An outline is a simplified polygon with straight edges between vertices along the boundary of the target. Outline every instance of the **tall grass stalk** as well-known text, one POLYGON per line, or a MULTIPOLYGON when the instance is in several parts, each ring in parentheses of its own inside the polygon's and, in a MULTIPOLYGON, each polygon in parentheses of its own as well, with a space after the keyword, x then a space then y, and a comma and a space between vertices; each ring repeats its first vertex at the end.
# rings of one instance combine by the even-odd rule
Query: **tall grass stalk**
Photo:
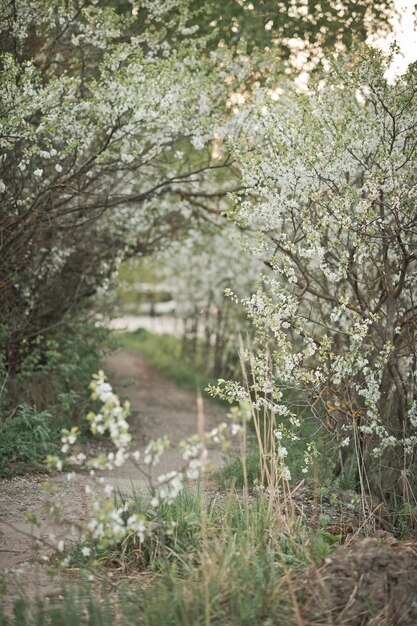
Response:
MULTIPOLYGON (((246 363, 244 359, 244 351, 242 338, 240 336, 240 358, 243 380, 249 395, 254 394, 254 401, 250 403, 251 416, 256 436, 257 445, 259 450, 260 466, 260 484, 263 492, 268 494, 267 503, 269 509, 279 502, 284 509, 289 509, 290 513, 294 515, 294 507, 292 503, 291 490, 289 483, 285 476, 283 459, 278 459, 275 433, 276 427, 276 417, 273 410, 267 410, 264 405, 262 412, 259 408, 259 397, 254 376, 255 368, 251 358, 249 362, 249 367, 252 378, 252 385, 249 379, 246 363)), ((246 443, 242 457, 242 462, 246 496, 248 491, 246 464, 246 443)), ((246 438, 246 422, 245 424, 245 440, 246 438)))

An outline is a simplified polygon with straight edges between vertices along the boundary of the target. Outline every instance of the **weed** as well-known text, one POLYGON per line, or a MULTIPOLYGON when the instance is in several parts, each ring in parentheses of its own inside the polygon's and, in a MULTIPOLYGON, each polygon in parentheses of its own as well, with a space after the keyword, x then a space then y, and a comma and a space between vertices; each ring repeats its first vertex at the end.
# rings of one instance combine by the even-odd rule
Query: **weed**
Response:
POLYGON ((19 408, 16 416, 6 421, 0 433, 0 475, 4 476, 16 474, 22 469, 44 461, 46 454, 55 452, 57 448, 51 425, 51 415, 46 411, 39 412, 33 407, 23 403, 19 408))
MULTIPOLYGON (((241 459, 235 457, 233 458, 225 458, 225 463, 222 469, 218 471, 216 475, 217 481, 222 488, 229 489, 232 485, 237 489, 242 489, 244 486, 244 469, 241 459)), ((259 448, 252 446, 246 458, 246 467, 247 479, 249 488, 253 487, 259 484, 260 476, 260 459, 259 448)))
MULTIPOLYGON (((261 623, 275 615, 273 624, 291 624, 292 607, 287 594, 282 592, 286 573, 289 567, 302 567, 310 563, 312 558, 311 550, 315 549, 310 536, 298 523, 293 523, 281 515, 278 509, 271 509, 262 497, 250 502, 236 492, 225 498, 207 503, 201 502, 199 524, 194 526, 190 536, 188 524, 179 532, 182 541, 177 541, 175 558, 182 554, 181 563, 187 562, 187 567, 182 567, 180 576, 176 567, 170 569, 166 578, 150 591, 143 594, 129 594, 125 606, 128 623, 151 626, 173 625, 188 626, 199 624, 238 624, 243 626, 261 623)), ((191 508, 197 513, 195 498, 191 508)))
MULTIPOLYGON (((36 469, 34 464, 43 462, 47 454, 51 454, 57 451, 60 441, 60 428, 78 423, 82 426, 86 420, 82 420, 91 401, 86 391, 93 372, 98 369, 102 358, 111 345, 110 339, 111 335, 106 329, 98 328, 90 322, 83 325, 67 328, 66 332, 45 338, 39 336, 29 345, 25 347, 26 352, 18 370, 13 376, 9 375, 4 352, 0 351, 0 476, 13 475, 36 469)), ((7 329, 0 327, 0 343, 7 341, 7 329)))
POLYGON ((39 336, 27 349, 27 353, 18 371, 8 385, 7 392, 9 407, 24 402, 41 410, 47 410, 54 416, 60 427, 72 425, 83 417, 90 403, 89 395, 86 391, 93 372, 98 370, 104 355, 111 347, 111 333, 106 329, 98 327, 91 322, 68 329, 63 333, 45 338, 39 336))

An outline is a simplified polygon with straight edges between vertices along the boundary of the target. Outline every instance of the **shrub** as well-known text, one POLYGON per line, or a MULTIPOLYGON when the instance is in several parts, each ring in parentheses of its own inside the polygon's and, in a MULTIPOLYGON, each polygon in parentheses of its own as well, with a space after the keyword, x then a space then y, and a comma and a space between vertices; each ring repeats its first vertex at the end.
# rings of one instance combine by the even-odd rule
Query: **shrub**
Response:
MULTIPOLYGON (((103 357, 112 345, 112 335, 107 329, 98 327, 92 323, 71 326, 63 332, 52 334, 47 337, 38 337, 33 343, 25 346, 25 354, 18 372, 11 376, 6 368, 4 359, 0 350, 0 424, 2 424, 0 434, 0 472, 4 475, 10 473, 19 473, 29 469, 35 463, 44 461, 47 453, 54 453, 58 447, 61 427, 77 424, 84 425, 82 418, 87 411, 89 402, 88 385, 93 372, 100 368, 103 357)), ((84 432, 88 431, 85 424, 84 432)))
POLYGON ((417 68, 415 63, 391 85, 385 77, 389 62, 379 52, 365 49, 349 59, 339 57, 333 65, 325 91, 320 84, 306 94, 292 94, 291 107, 285 97, 274 103, 268 96, 255 112, 247 143, 235 147, 243 171, 244 193, 237 199, 239 220, 261 231, 263 253, 271 274, 260 276, 258 292, 246 299, 247 310, 257 332, 250 367, 256 380, 251 393, 266 394, 278 421, 290 414, 283 401, 283 390, 291 386, 299 396, 291 418, 299 423, 299 403, 309 402, 314 415, 333 436, 339 450, 341 471, 349 457, 355 458, 357 489, 379 495, 394 508, 399 501, 413 501, 416 484, 417 399, 415 329, 416 229, 416 173, 417 155, 416 92, 417 68))

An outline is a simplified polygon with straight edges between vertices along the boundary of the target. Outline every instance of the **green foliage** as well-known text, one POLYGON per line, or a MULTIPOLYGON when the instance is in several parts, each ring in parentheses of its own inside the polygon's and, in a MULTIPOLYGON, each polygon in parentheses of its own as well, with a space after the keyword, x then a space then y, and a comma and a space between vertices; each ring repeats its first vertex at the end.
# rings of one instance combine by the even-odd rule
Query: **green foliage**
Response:
MULTIPOLYGON (((197 505, 196 494, 184 502, 180 497, 176 503, 175 520, 178 524, 177 536, 167 537, 168 557, 171 563, 167 578, 148 592, 128 596, 125 608, 127 618, 138 624, 157 626, 164 624, 189 626, 203 623, 204 617, 214 624, 234 624, 245 625, 261 623, 272 616, 280 615, 280 624, 291 624, 292 609, 287 594, 282 594, 280 589, 288 567, 303 567, 312 562, 315 538, 299 525, 288 520, 285 528, 281 527, 277 512, 268 508, 263 497, 248 503, 237 491, 222 499, 210 501, 208 505, 203 502, 197 505)), ((169 524, 172 518, 168 510, 163 513, 163 521, 169 524)))
MULTIPOLYGON (((316 463, 316 468, 320 485, 325 486, 327 491, 333 488, 340 489, 340 480, 335 477, 333 472, 337 456, 333 442, 324 429, 314 428, 314 422, 310 419, 300 420, 300 426, 297 432, 298 437, 295 441, 287 437, 284 444, 288 452, 286 459, 286 464, 290 471, 293 480, 305 480, 309 485, 314 481, 311 471, 303 473, 303 463, 306 442, 314 441, 318 456, 316 463)), ((258 444, 256 440, 254 425, 251 421, 248 425, 249 432, 247 445, 248 449, 245 461, 248 484, 249 489, 260 485, 262 479, 261 462, 261 457, 258 444)), ((244 473, 242 461, 240 457, 233 456, 225 459, 224 466, 217 472, 216 477, 219 485, 226 491, 232 486, 240 490, 244 485, 244 473)), ((259 424, 261 435, 265 449, 269 447, 268 438, 264 431, 270 428, 269 417, 265 415, 265 421, 259 424)), ((346 477, 343 484, 348 488, 352 488, 353 482, 346 477)), ((289 430, 288 419, 285 424, 280 424, 279 428, 289 430)), ((269 453, 264 461, 270 469, 271 464, 268 459, 269 453)), ((287 403, 291 406, 291 400, 287 403)))
MULTIPOLYGON (((251 625, 271 622, 279 626, 292 624, 294 617, 293 606, 288 593, 282 593, 282 585, 286 589, 286 575, 312 563, 329 554, 333 548, 330 543, 290 519, 283 524, 281 516, 262 498, 247 502, 239 492, 231 492, 227 498, 208 498, 197 491, 184 490, 171 506, 165 506, 157 513, 144 500, 137 498, 130 504, 126 516, 135 512, 154 519, 163 531, 145 542, 141 548, 133 539, 119 546, 118 552, 109 553, 107 561, 100 553, 101 563, 131 568, 144 567, 164 572, 150 589, 125 588, 117 597, 118 623, 127 625, 166 626, 192 626, 202 623, 251 625)), ((100 619, 108 620, 111 613, 109 606, 93 599, 92 590, 84 588, 84 604, 72 592, 66 592, 62 603, 50 607, 39 605, 30 612, 20 607, 20 614, 24 614, 26 621, 9 622, 16 624, 54 624, 58 615, 62 614, 62 625, 71 624, 69 616, 74 614, 74 607, 64 616, 68 599, 72 598, 79 616, 81 611, 90 625, 101 624, 100 619), (37 615, 37 620, 29 621, 29 615, 37 615)), ((84 566, 80 543, 78 549, 78 566, 84 566)))
POLYGON ((133 514, 138 514, 146 521, 153 522, 158 529, 156 533, 147 536, 143 544, 139 545, 137 538, 131 534, 116 546, 108 545, 103 545, 96 541, 92 545, 88 545, 83 541, 74 541, 67 546, 65 553, 72 567, 86 567, 90 564, 100 567, 117 566, 123 569, 148 569, 160 571, 165 567, 167 557, 171 564, 175 563, 175 568, 189 567, 197 558, 201 545, 202 533, 201 522, 203 514, 207 513, 202 505, 201 495, 198 490, 184 489, 177 497, 172 504, 162 504, 158 511, 151 507, 148 501, 140 495, 136 495, 129 501, 119 494, 118 499, 127 504, 126 518, 133 514), (85 547, 91 548, 91 558, 82 552, 85 547))
MULTIPOLYGON (((225 465, 217 474, 217 479, 220 485, 227 489, 232 485, 237 489, 242 489, 244 485, 244 474, 242 460, 239 457, 235 458, 226 459, 225 465)), ((253 447, 250 451, 246 459, 246 470, 249 489, 250 488, 260 483, 260 456, 258 447, 253 447)))
POLYGON ((39 412, 33 407, 23 403, 19 408, 16 416, 7 420, 0 431, 0 476, 14 474, 30 465, 43 462, 47 453, 55 451, 56 447, 51 426, 51 415, 46 411, 39 412))
MULTIPOLYGON (((165 567, 167 558, 175 568, 189 569, 198 559, 202 538, 202 517, 206 515, 212 521, 213 512, 209 507, 205 511, 199 490, 184 489, 177 497, 172 504, 163 504, 157 512, 149 506, 149 504, 140 497, 136 497, 129 507, 129 514, 139 513, 149 520, 154 520, 160 531, 148 537, 143 545, 140 560, 141 565, 159 571, 165 567)), ((122 547, 124 559, 130 560, 129 552, 133 551, 133 555, 137 557, 137 546, 133 538, 122 547)))
POLYGON ((60 439, 61 428, 78 424, 87 428, 84 416, 91 402, 88 391, 88 387, 92 374, 100 368, 104 356, 112 344, 112 336, 107 329, 101 328, 92 323, 86 323, 82 325, 68 327, 63 331, 44 337, 40 337, 25 347, 24 355, 18 372, 13 376, 9 376, 0 350, 0 385, 3 384, 0 402, 1 417, 0 426, 0 473, 4 475, 21 473, 33 469, 33 464, 43 462, 47 454, 56 452, 60 439))
MULTIPOLYGON (((169 558, 176 558, 183 567, 190 567, 197 558, 201 542, 202 528, 202 515, 206 514, 210 518, 210 508, 205 512, 203 508, 199 491, 186 489, 181 492, 172 505, 163 504, 159 512, 159 519, 164 535, 164 545, 168 553, 169 558)), ((161 544, 157 541, 147 547, 149 566, 154 567, 162 567, 164 555, 161 544)))
POLYGON ((389 29, 388 19, 394 8, 394 0, 358 0, 353 3, 345 0, 336 3, 326 0, 304 2, 287 0, 278 3, 274 0, 254 0, 250 2, 212 0, 202 3, 197 0, 192 0, 191 6, 199 12, 197 19, 201 33, 211 34, 210 42, 213 47, 218 46, 220 42, 240 53, 245 50, 251 52, 257 47, 262 49, 272 47, 285 61, 292 57, 290 41, 295 38, 303 42, 310 62, 314 66, 318 65, 327 52, 337 43, 340 48, 349 49, 355 42, 366 39, 370 32, 389 29))
POLYGON ((26 347, 21 366, 7 387, 8 406, 12 407, 23 402, 35 406, 40 410, 49 410, 59 425, 65 426, 77 424, 83 416, 89 404, 88 386, 93 372, 100 368, 104 355, 112 348, 112 336, 107 329, 97 326, 92 322, 68 327, 63 331, 45 337, 40 336, 26 347))

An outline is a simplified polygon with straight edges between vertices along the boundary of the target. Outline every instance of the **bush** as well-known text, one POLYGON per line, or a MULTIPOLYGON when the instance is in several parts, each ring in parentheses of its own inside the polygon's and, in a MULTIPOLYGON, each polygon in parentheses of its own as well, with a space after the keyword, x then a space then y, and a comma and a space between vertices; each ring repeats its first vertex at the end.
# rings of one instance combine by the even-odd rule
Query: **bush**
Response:
POLYGON ((89 403, 88 386, 93 372, 100 368, 104 356, 112 347, 111 334, 106 328, 97 327, 92 321, 80 325, 70 326, 63 332, 38 337, 30 345, 26 346, 26 352, 19 369, 5 387, 5 401, 9 413, 13 412, 16 406, 25 403, 36 407, 41 411, 48 409, 60 426, 77 423, 87 410, 89 403))
MULTIPOLYGON (((53 453, 59 445, 61 428, 76 424, 84 426, 83 418, 88 409, 90 401, 88 387, 93 372, 100 368, 104 356, 112 347, 111 334, 107 329, 97 327, 93 322, 68 327, 65 332, 52 334, 47 337, 38 337, 29 345, 25 345, 25 353, 18 371, 12 376, 7 369, 0 350, 0 449, 0 473, 3 475, 20 473, 33 468, 33 464, 44 461, 47 453, 53 453)), ((0 336, 0 342, 7 333, 3 326, 3 337, 0 336)))
POLYGON ((257 292, 246 299, 247 312, 255 328, 250 370, 251 392, 261 394, 267 389, 276 419, 289 415, 283 401, 286 388, 292 388, 298 396, 291 419, 298 424, 300 402, 309 403, 318 423, 330 432, 338 446, 340 461, 335 473, 341 475, 345 466, 356 462, 355 482, 357 490, 381 498, 393 509, 403 502, 415 502, 417 421, 415 319, 416 238, 415 211, 417 148, 416 90, 417 66, 413 64, 391 84, 385 78, 390 61, 374 50, 363 49, 350 58, 336 57, 329 73, 326 91, 318 84, 305 95, 294 93, 274 104, 269 97, 255 109, 251 123, 256 140, 242 140, 236 144, 236 155, 242 169, 244 193, 237 199, 239 220, 262 232, 261 239, 270 273, 261 275, 257 292))

